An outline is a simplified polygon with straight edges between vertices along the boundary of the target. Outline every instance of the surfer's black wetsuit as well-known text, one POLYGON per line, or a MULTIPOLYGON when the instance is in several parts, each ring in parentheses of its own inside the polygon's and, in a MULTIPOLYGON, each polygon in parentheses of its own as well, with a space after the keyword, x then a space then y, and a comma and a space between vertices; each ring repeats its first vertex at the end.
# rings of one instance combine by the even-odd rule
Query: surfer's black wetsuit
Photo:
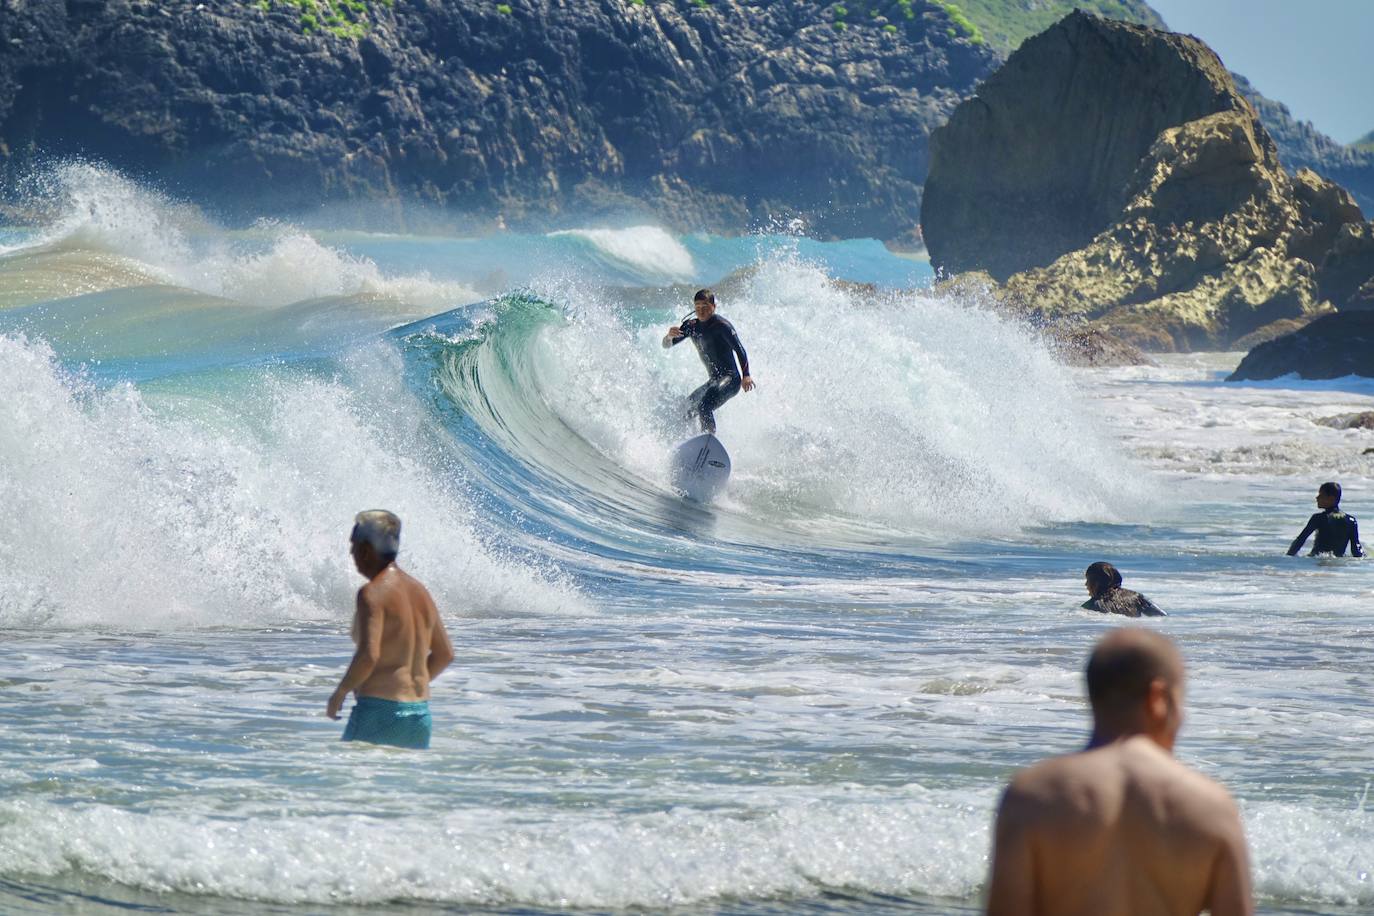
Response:
POLYGON ((1107 592, 1091 599, 1083 604, 1083 608, 1103 613, 1116 614, 1128 617, 1160 617, 1168 615, 1140 593, 1119 587, 1114 587, 1107 592))
POLYGON ((747 355, 731 323, 719 315, 715 314, 704 322, 696 318, 689 318, 680 324, 681 335, 671 339, 672 346, 690 337, 710 375, 707 382, 688 395, 689 408, 687 416, 697 418, 704 432, 715 433, 714 411, 740 391, 742 376, 750 375, 747 355), (739 371, 735 364, 736 355, 739 361, 739 371))
POLYGON ((1310 555, 1329 553, 1344 557, 1348 543, 1353 557, 1363 557, 1364 553, 1359 537, 1357 522, 1354 516, 1344 513, 1337 506, 1314 514, 1300 534, 1292 543, 1287 553, 1292 556, 1297 554, 1311 534, 1317 533, 1310 555))

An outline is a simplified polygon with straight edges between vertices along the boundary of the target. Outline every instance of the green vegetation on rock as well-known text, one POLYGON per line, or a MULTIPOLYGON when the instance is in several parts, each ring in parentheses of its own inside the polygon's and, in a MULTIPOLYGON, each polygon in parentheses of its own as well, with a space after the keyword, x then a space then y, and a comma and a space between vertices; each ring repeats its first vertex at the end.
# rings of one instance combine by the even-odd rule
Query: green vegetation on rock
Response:
POLYGON ((264 11, 269 10, 274 2, 280 2, 287 6, 294 7, 299 13, 299 22, 304 32, 326 31, 338 37, 356 39, 364 35, 370 25, 368 8, 379 3, 387 7, 393 6, 395 0, 257 0, 257 6, 264 11))
POLYGON ((846 0, 846 4, 836 4, 830 8, 834 28, 841 32, 851 24, 879 27, 886 33, 898 33, 899 27, 893 23, 903 23, 913 37, 919 38, 930 27, 940 27, 952 38, 962 38, 976 46, 986 45, 986 40, 978 25, 967 16, 958 4, 944 0, 846 0))
MULTIPOLYGON (((955 28, 973 43, 979 45, 985 44, 986 40, 980 28, 967 17, 959 5, 943 0, 932 0, 936 6, 940 7, 949 18, 955 28)), ((956 32, 950 31, 951 37, 956 37, 956 32)))
MULTIPOLYGON (((1005 56, 1017 47, 1027 38, 1044 30, 1077 8, 1109 18, 1161 28, 1165 27, 1164 22, 1145 0, 1039 0, 1033 3, 1022 0, 959 0, 957 8, 994 50, 1005 56)), ((948 10, 953 3, 939 3, 948 10)))

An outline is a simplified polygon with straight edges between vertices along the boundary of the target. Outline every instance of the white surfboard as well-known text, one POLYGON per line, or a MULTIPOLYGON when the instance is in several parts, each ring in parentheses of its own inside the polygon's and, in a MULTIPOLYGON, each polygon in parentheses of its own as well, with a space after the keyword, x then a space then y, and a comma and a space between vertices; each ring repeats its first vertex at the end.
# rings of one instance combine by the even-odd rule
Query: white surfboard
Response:
POLYGON ((670 475, 671 486, 687 497, 700 502, 709 502, 723 493, 727 486, 732 463, 721 441, 710 433, 704 433, 686 441, 677 447, 671 458, 670 475))

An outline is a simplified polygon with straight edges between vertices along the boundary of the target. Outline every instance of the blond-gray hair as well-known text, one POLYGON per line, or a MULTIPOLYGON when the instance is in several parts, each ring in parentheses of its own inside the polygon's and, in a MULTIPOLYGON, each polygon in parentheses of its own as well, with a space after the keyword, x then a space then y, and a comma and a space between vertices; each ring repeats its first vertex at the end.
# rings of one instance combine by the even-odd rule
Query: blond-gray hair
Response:
POLYGON ((386 510, 369 510, 357 513, 355 523, 350 537, 351 541, 367 543, 372 546, 380 556, 394 558, 399 552, 401 521, 394 513, 386 510))

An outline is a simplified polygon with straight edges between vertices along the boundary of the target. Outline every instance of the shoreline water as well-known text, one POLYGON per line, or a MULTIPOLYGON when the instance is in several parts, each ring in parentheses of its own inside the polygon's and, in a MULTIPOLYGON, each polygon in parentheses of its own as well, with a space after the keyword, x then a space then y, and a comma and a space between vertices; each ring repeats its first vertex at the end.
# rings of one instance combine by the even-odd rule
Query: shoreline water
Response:
POLYGON ((0 411, 1 492, 12 521, 0 546, 0 910, 160 908, 180 912, 943 912, 976 912, 996 791, 1015 766, 1081 746, 1087 735, 1080 671, 1086 648, 1112 622, 1080 610, 1083 566, 1107 558, 1172 617, 1152 624, 1181 642, 1192 676, 1179 757, 1232 787, 1249 829, 1262 912, 1348 914, 1374 906, 1374 818, 1361 801, 1374 761, 1369 605, 1374 565, 1283 557, 1320 481, 1338 475, 1357 516, 1374 493, 1368 431, 1324 428, 1319 417, 1374 407, 1374 381, 1222 383, 1239 354, 1165 356, 1156 368, 1064 369, 1036 338, 986 312, 904 291, 881 303, 861 301, 834 280, 904 277, 911 266, 874 243, 731 242, 655 233, 507 240, 529 262, 530 286, 472 305, 413 292, 478 287, 485 254, 460 264, 451 241, 278 233, 251 250, 170 232, 158 199, 134 192, 98 226, 83 224, 37 295, 25 253, 0 255, 0 296, 47 296, 0 312, 0 363, 10 394, 0 411), (423 757, 343 746, 320 710, 346 661, 353 588, 345 541, 354 510, 393 507, 408 522, 401 563, 432 586, 459 657, 435 688, 435 748, 423 757), (700 381, 695 360, 665 357, 655 343, 681 304, 655 287, 682 270, 684 251, 697 277, 734 258, 751 269, 723 310, 741 329, 761 386, 721 411, 737 470, 728 499, 711 509, 685 507, 663 488, 661 458, 674 439, 663 406, 700 381), (234 311, 256 310, 250 339, 208 323, 205 290, 232 287, 234 311), (279 302, 300 276, 323 276, 347 306, 279 302), (178 273, 199 285, 153 287, 120 278, 178 273), (840 385, 816 369, 817 354, 862 380, 840 385), (356 295, 380 280, 388 306, 356 295))

